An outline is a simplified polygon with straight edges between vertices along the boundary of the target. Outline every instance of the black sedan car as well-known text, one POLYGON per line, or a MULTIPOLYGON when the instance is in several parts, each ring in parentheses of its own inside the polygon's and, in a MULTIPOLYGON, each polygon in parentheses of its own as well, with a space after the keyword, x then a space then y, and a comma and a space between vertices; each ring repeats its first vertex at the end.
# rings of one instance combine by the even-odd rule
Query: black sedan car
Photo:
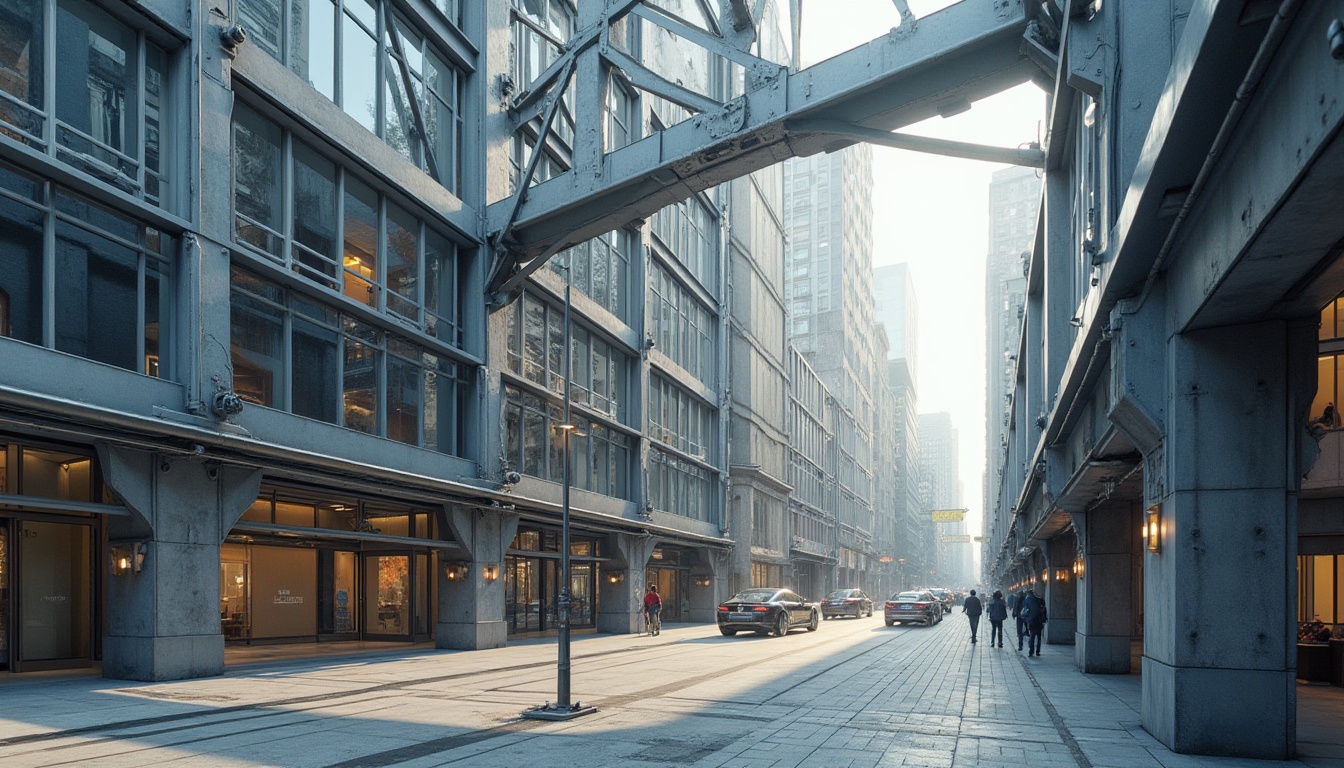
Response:
POLYGON ((733 636, 739 631, 751 631, 761 635, 773 634, 782 638, 793 627, 804 627, 809 631, 816 631, 820 620, 820 612, 817 606, 791 590, 779 588, 753 588, 739 593, 718 606, 717 622, 722 635, 733 636))
POLYGON ((884 621, 889 628, 897 622, 906 623, 919 623, 930 626, 942 620, 944 611, 942 602, 929 591, 911 591, 899 593, 884 603, 884 621))
POLYGON ((851 588, 834 590, 821 601, 821 609, 823 617, 827 619, 837 616, 852 616, 857 619, 866 616, 872 616, 874 611, 872 599, 861 590, 851 588))

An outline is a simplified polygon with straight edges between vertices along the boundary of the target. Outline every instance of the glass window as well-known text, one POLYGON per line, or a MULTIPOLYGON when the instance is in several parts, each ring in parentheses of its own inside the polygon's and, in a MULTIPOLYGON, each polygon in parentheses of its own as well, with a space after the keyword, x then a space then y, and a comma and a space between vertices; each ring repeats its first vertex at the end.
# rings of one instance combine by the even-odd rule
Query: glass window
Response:
POLYGON ((459 312, 462 270, 456 245, 405 205, 388 198, 312 147, 241 103, 234 112, 233 174, 235 209, 235 242, 265 254, 315 284, 367 306, 396 315, 432 337, 455 346, 462 344, 459 312))
POLYGON ((160 321, 160 307, 168 304, 171 239, 135 220, 48 183, 40 182, 0 163, 0 261, 0 334, 154 376, 160 375, 160 349, 166 329, 160 321), (54 248, 48 253, 44 244, 50 227, 54 248), (52 275, 51 292, 46 291, 45 274, 52 275), (51 209, 37 202, 52 199, 51 209))
POLYGON ((405 337, 392 334, 235 267, 232 277, 232 354, 236 391, 248 401, 454 455, 462 444, 462 409, 467 407, 462 365, 405 337))
MULTIPOLYGON (((252 38, 263 51, 280 61, 369 130, 453 192, 460 187, 461 119, 461 82, 466 75, 402 17, 395 14, 390 0, 239 0, 239 19, 249 31, 258 30, 252 38)), ((455 25, 460 23, 460 7, 456 0, 438 0, 437 5, 455 25)))
POLYGON ((85 173, 157 205, 166 185, 162 163, 161 124, 163 117, 167 54, 130 27, 93 5, 79 0, 59 0, 54 9, 55 27, 49 26, 40 0, 9 0, 0 7, 0 133, 53 156, 85 173), (46 142, 48 110, 43 95, 50 86, 54 94, 55 142, 46 142), (53 72, 43 68, 49 45, 59 50, 53 72))

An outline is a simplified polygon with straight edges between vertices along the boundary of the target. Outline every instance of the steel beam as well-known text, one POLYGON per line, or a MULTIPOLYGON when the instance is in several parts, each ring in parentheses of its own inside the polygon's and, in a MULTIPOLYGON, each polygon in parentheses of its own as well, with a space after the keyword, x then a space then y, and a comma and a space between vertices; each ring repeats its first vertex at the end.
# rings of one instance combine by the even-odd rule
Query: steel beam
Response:
POLYGON ((513 223, 511 200, 492 204, 487 211, 488 225, 497 246, 495 276, 488 289, 498 303, 510 300, 549 255, 641 219, 708 188, 792 157, 836 150, 857 142, 859 138, 814 131, 789 131, 790 121, 826 119, 887 132, 944 112, 948 105, 972 102, 1027 81, 1037 68, 1022 53, 1021 42, 1028 18, 1022 0, 967 0, 920 19, 913 27, 902 26, 862 46, 797 72, 782 69, 772 78, 761 78, 752 90, 715 111, 699 115, 603 156, 600 168, 575 168, 529 189, 513 223))

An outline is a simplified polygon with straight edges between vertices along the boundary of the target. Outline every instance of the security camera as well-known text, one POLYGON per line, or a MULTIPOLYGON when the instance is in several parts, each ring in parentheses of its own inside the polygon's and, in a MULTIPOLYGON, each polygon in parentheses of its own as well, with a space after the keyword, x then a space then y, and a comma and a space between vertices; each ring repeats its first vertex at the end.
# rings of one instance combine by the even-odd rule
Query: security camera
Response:
POLYGON ((1338 19, 1333 19, 1328 28, 1327 37, 1332 58, 1339 60, 1344 59, 1344 24, 1338 19))
POLYGON ((520 482, 522 478, 519 472, 510 470, 504 474, 504 483, 510 485, 515 485, 520 482))

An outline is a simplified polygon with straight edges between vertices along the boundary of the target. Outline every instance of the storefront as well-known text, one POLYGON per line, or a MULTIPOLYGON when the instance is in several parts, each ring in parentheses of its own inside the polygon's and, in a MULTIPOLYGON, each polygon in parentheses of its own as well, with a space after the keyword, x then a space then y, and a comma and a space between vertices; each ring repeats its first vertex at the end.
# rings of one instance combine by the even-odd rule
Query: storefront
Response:
POLYGON ((339 641, 365 639, 423 641, 431 639, 435 618, 435 571, 439 553, 456 550, 454 543, 440 540, 441 522, 433 511, 385 501, 332 495, 307 488, 263 486, 262 494, 237 523, 221 549, 220 568, 221 584, 220 605, 221 631, 229 642, 339 641))
POLYGON ((661 619, 665 622, 688 621, 691 578, 691 566, 694 561, 694 553, 690 550, 677 547, 662 546, 654 549, 645 571, 646 585, 657 585, 662 602, 661 619))
MULTIPOLYGON (((557 627, 557 610, 560 587, 560 553, 561 531, 557 528, 522 525, 518 531, 505 557, 505 619, 509 636, 552 633, 557 627)), ((570 630, 596 630, 597 608, 596 602, 599 564, 602 560, 600 538, 571 532, 570 545, 570 630)))
POLYGON ((94 502, 102 499, 102 490, 91 451, 63 446, 0 439, 0 670, 23 672, 90 666, 97 657, 99 641, 99 544, 103 539, 103 514, 126 511, 119 506, 94 502))

